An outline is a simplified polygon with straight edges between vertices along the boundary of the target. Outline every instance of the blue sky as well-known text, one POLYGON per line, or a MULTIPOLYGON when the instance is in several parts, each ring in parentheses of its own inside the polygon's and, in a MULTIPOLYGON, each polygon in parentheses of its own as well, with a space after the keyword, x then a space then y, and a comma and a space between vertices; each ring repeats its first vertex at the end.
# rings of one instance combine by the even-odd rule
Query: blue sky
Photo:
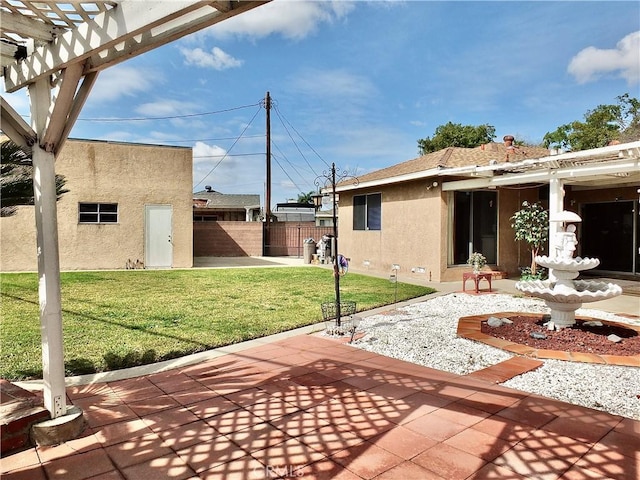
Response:
MULTIPOLYGON (((194 147, 194 191, 209 185, 222 193, 265 193, 265 110, 259 106, 268 90, 275 104, 271 112, 272 143, 272 205, 315 189, 314 180, 334 161, 339 168, 358 175, 417 157, 417 140, 432 135, 437 127, 450 121, 466 125, 490 124, 496 127, 497 142, 507 133, 527 142, 540 142, 545 133, 573 120, 582 120, 586 112, 601 104, 615 104, 617 96, 627 93, 640 98, 640 3, 607 1, 464 2, 460 1, 350 2, 276 0, 250 12, 109 69, 101 73, 71 137, 186 146, 194 147), (171 117, 152 120, 124 120, 151 117, 171 117)), ((28 115, 28 104, 23 92, 6 96, 19 113, 28 115)))

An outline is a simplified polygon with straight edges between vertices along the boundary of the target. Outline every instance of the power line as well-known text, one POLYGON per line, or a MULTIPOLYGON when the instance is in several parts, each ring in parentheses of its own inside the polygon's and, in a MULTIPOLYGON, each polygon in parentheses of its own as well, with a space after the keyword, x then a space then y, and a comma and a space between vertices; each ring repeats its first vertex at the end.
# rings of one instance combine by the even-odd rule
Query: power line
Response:
POLYGON ((227 158, 228 154, 238 142, 244 133, 251 125, 259 113, 261 108, 261 104, 253 105, 259 107, 252 118, 245 127, 238 138, 234 142, 225 154, 203 178, 192 188, 194 189, 196 188, 205 181, 208 176, 218 167, 225 158, 227 158))
MULTIPOLYGON (((316 155, 327 167, 331 167, 331 165, 321 157, 319 153, 308 143, 289 121, 285 118, 285 120, 287 123, 292 129, 300 138, 316 155)), ((279 109, 276 108, 279 118, 280 114, 279 109)), ((311 167, 313 172, 314 171, 312 167, 311 167)), ((305 160, 306 162, 306 157, 305 160)))
POLYGON ((148 117, 115 118, 78 118, 78 121, 99 122, 121 122, 142 121, 163 120, 187 118, 212 115, 216 114, 225 113, 242 109, 259 106, 260 102, 255 104, 247 105, 215 111, 198 113, 168 116, 148 117))

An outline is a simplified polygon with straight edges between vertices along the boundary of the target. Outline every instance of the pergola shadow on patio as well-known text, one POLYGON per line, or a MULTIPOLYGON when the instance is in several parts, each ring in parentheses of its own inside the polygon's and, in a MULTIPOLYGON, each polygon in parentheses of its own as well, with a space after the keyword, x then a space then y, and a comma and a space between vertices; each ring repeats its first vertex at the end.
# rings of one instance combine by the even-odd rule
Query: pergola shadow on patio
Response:
POLYGON ((208 479, 319 478, 346 479, 436 479, 601 478, 636 479, 640 474, 637 455, 640 438, 640 422, 495 385, 470 376, 450 374, 372 353, 317 335, 300 335, 226 355, 195 365, 124 380, 68 388, 69 401, 83 409, 89 426, 81 437, 58 446, 33 448, 2 459, 2 478, 57 479, 208 479))

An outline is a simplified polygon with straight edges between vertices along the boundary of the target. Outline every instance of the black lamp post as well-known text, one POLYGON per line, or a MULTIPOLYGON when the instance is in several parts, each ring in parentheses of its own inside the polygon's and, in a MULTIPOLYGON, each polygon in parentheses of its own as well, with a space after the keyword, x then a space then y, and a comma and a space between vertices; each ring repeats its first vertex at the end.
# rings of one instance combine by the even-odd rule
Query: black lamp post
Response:
MULTIPOLYGON (((328 188, 329 183, 331 185, 333 229, 333 243, 332 247, 333 263, 333 270, 335 290, 335 309, 336 315, 335 319, 337 328, 341 326, 340 278, 340 274, 338 254, 338 236, 337 213, 336 190, 336 183, 341 181, 351 176, 345 172, 341 172, 336 168, 335 163, 332 163, 330 172, 325 171, 314 180, 314 184, 318 187, 324 189, 328 188)), ((314 203, 318 208, 321 204, 322 195, 313 195, 314 203)), ((357 179, 354 181, 357 183, 357 179)))

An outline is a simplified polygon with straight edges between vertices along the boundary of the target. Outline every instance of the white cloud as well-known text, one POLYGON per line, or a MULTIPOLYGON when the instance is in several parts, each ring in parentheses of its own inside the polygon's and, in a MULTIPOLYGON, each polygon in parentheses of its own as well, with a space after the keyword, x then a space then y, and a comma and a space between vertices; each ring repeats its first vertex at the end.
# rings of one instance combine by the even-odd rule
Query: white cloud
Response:
POLYGON ((640 30, 626 36, 618 42, 615 49, 601 49, 591 46, 584 49, 571 59, 568 68, 568 72, 575 77, 578 83, 582 84, 596 79, 600 76, 607 73, 618 73, 630 86, 640 82, 640 30))
POLYGON ((93 101, 97 101, 101 102, 112 101, 125 96, 134 96, 139 93, 151 90, 161 77, 156 72, 152 72, 143 68, 124 65, 121 64, 105 70, 100 73, 90 95, 89 99, 93 101))
POLYGON ((261 38, 274 34, 280 34, 284 37, 296 40, 300 40, 315 32, 321 23, 330 23, 343 18, 355 8, 355 2, 333 1, 280 1, 276 0, 229 19, 205 30, 195 36, 209 35, 219 38, 226 38, 234 36, 261 38))
POLYGON ((216 145, 209 145, 203 142, 197 141, 193 148, 193 158, 194 165, 201 164, 201 163, 214 164, 218 162, 227 152, 225 149, 216 145))
POLYGON ((219 71, 231 68, 240 67, 243 63, 243 61, 236 59, 219 48, 214 46, 210 53, 200 48, 188 49, 184 48, 180 48, 180 51, 184 57, 186 65, 193 65, 204 68, 212 68, 219 71))
POLYGON ((292 80, 292 88, 302 94, 315 97, 332 98, 348 98, 352 100, 360 98, 368 99, 376 94, 376 88, 368 78, 339 69, 333 70, 319 70, 309 69, 304 71, 292 80))
POLYGON ((136 107, 136 112, 144 116, 151 117, 166 117, 184 115, 201 109, 200 105, 179 100, 165 100, 145 103, 136 107))

